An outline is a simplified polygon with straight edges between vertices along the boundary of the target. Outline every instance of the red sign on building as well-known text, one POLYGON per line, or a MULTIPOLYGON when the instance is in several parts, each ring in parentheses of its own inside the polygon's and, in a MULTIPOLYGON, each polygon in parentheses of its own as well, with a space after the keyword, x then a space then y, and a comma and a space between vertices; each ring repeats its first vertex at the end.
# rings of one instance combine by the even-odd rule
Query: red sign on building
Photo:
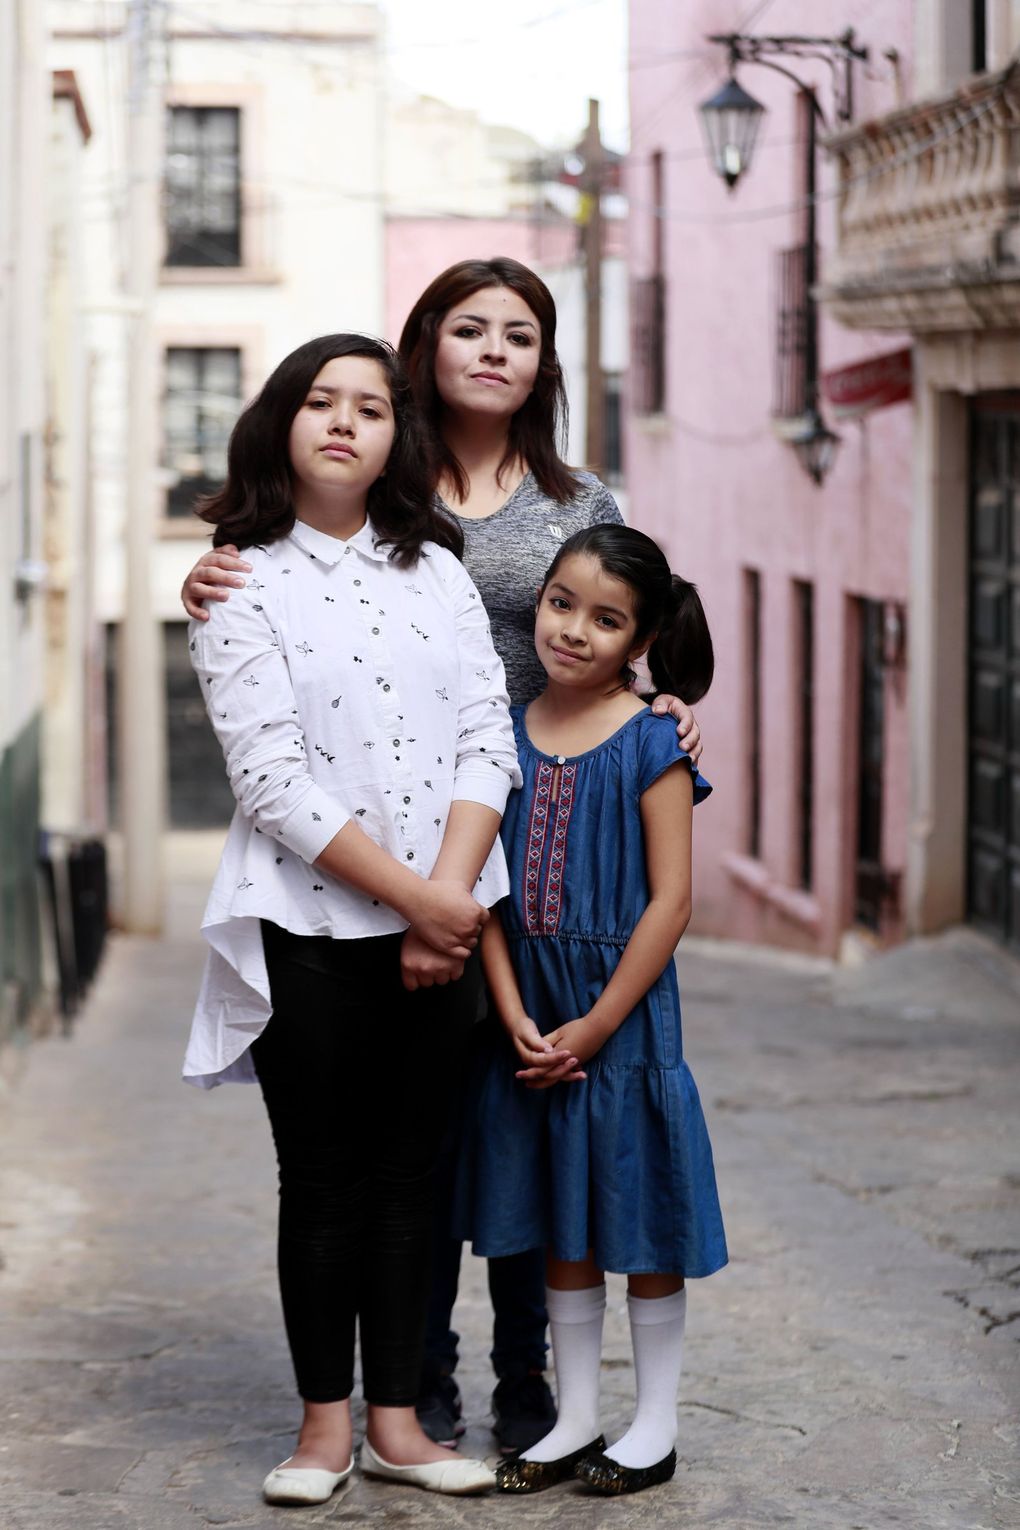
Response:
POLYGON ((910 399, 912 395, 912 349, 903 349, 823 374, 821 384, 823 396, 831 405, 836 418, 854 418, 875 409, 910 399))

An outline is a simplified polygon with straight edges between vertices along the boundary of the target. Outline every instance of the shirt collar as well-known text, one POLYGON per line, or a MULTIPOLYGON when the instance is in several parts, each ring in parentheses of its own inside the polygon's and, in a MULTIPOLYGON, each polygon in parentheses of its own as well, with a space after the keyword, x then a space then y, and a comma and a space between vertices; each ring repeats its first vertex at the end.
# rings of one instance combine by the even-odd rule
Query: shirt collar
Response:
POLYGON ((387 545, 379 546, 379 533, 368 517, 364 526, 352 537, 345 541, 331 536, 299 520, 295 520, 290 537, 310 558, 330 566, 336 565, 349 549, 375 561, 387 562, 389 549, 387 545))

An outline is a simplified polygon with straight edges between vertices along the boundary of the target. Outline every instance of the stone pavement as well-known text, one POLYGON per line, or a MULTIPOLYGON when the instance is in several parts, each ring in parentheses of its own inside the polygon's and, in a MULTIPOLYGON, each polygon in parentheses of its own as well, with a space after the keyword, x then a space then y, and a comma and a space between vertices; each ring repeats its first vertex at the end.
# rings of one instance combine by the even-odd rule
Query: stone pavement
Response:
MULTIPOLYGON (((581 1526, 844 1527, 848 1530, 1002 1530, 1020 1525, 1020 982, 1017 965, 966 931, 909 946, 853 971, 691 940, 680 948, 687 1048, 712 1128, 733 1260, 728 1270, 690 1290, 688 1357, 680 1397, 680 1468, 673 1484, 618 1503, 588 1498, 569 1485, 528 1500, 449 1500, 357 1479, 320 1510, 269 1510, 257 1496, 262 1474, 288 1453, 296 1411, 276 1298, 273 1249, 274 1165, 257 1092, 233 1088, 204 1095, 181 1086, 177 1073, 202 954, 194 932, 209 855, 201 842, 179 841, 170 933, 160 942, 118 937, 73 1036, 34 1043, 0 1101, 0 1518, 2 1530, 186 1530, 206 1525, 581 1526)), ((485 1278, 479 1262, 467 1259, 459 1322, 467 1344, 461 1380, 470 1419, 467 1449, 489 1455, 485 1278)), ((623 1426, 632 1388, 621 1279, 612 1280, 603 1389, 606 1428, 623 1426)))

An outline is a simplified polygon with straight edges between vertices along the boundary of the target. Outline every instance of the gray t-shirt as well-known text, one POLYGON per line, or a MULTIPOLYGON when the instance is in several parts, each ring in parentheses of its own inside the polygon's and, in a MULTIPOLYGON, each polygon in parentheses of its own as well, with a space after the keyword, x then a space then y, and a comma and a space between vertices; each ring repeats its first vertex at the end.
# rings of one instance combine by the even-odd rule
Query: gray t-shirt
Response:
POLYGON ((561 504, 544 494, 529 471, 504 505, 487 518, 474 519, 454 514, 465 534, 464 565, 479 591, 489 616, 493 643, 504 664, 512 703, 532 701, 544 688, 547 676, 535 652, 534 639, 536 593, 561 542, 577 531, 604 522, 622 523, 623 517, 611 493, 593 473, 577 472, 579 487, 575 496, 561 504))

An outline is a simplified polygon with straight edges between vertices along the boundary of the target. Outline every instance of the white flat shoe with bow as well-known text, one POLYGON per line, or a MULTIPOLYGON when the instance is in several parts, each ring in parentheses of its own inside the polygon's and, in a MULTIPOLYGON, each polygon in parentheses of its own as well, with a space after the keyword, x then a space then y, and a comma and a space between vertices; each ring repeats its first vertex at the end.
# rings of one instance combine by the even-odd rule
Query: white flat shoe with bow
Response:
POLYGON ((388 1463, 376 1453, 366 1438, 361 1448, 360 1463, 363 1475, 449 1495, 466 1495, 486 1492, 495 1486, 495 1474, 483 1461, 467 1458, 403 1466, 388 1463))
POLYGON ((350 1477, 354 1466, 354 1456, 345 1471, 335 1473, 322 1469, 289 1467, 286 1461, 269 1473, 264 1481, 262 1491, 266 1503, 281 1505, 310 1505, 326 1502, 340 1485, 350 1477))

